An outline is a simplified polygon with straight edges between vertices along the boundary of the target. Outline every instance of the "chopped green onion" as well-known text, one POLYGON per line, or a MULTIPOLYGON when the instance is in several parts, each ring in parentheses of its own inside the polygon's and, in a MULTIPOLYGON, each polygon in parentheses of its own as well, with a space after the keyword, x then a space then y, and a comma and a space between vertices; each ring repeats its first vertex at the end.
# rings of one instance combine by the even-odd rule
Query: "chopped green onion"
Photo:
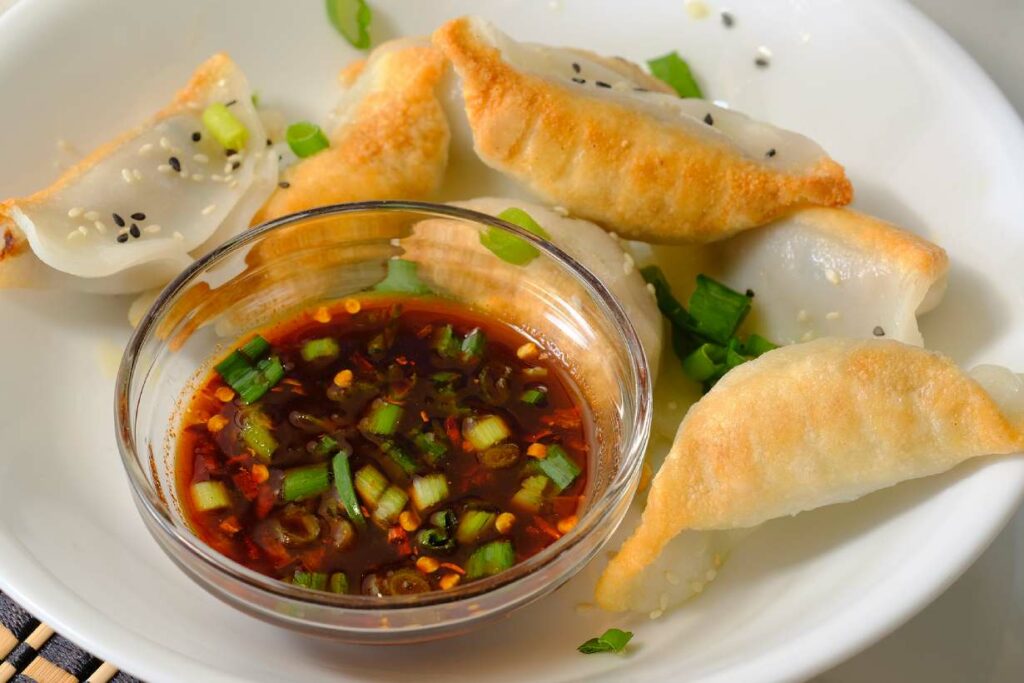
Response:
POLYGON ((384 401, 377 398, 372 404, 368 413, 360 422, 360 427, 363 431, 380 436, 386 436, 394 434, 403 415, 404 410, 402 406, 384 401))
POLYGON ((647 62, 651 72, 658 79, 666 83, 675 90, 681 98, 703 98, 702 92, 692 73, 690 68, 686 61, 679 56, 677 52, 674 51, 661 57, 652 59, 647 62))
POLYGON ((389 482, 381 472, 371 465, 365 465, 356 472, 354 477, 355 487, 360 496, 370 508, 375 508, 384 492, 389 487, 389 482))
POLYGON ((477 451, 482 451, 510 437, 511 433, 504 420, 495 414, 475 417, 465 418, 463 425, 463 435, 477 451))
MULTIPOLYGON (((460 376, 458 373, 450 371, 441 371, 431 375, 430 378, 435 384, 442 385, 449 385, 455 382, 460 376)), ((452 334, 450 325, 446 325, 440 332, 449 339, 454 339, 454 335, 452 334), (442 331, 447 329, 447 334, 442 331)), ((457 340, 454 345, 455 353, 459 349, 457 340)))
POLYGON ((745 353, 745 346, 741 344, 737 338, 733 337, 729 342, 725 350, 725 365, 727 369, 731 369, 740 365, 751 359, 745 353))
POLYGON ((431 514, 429 520, 432 525, 442 530, 447 534, 451 534, 455 530, 458 521, 453 511, 449 509, 442 509, 431 514))
POLYGON ((466 578, 470 580, 491 576, 512 567, 515 562, 515 555, 511 540, 499 540, 491 542, 476 549, 469 557, 466 564, 466 578))
POLYGON ((429 294, 433 291, 421 280, 418 274, 418 264, 412 261, 394 258, 387 261, 387 271, 385 277, 371 289, 377 292, 417 294, 429 294))
POLYGON ((409 499, 407 494, 402 489, 395 486, 389 486, 381 496, 378 501, 377 506, 373 513, 373 520, 384 527, 397 521, 399 515, 405 507, 409 499))
POLYGON ((437 528, 430 528, 426 529, 421 529, 416 536, 416 542, 423 550, 432 552, 445 553, 449 553, 453 551, 455 547, 455 541, 451 538, 447 532, 437 528))
POLYGON ((270 343, 266 339, 259 335, 255 336, 239 348, 238 351, 249 359, 254 364, 265 357, 269 354, 271 347, 270 343))
POLYGON ((336 439, 328 435, 323 435, 316 443, 313 449, 314 454, 322 457, 326 457, 340 449, 340 445, 336 439))
POLYGON ((344 507, 348 516, 355 524, 361 528, 365 526, 365 520, 363 516, 356 497, 348 454, 340 451, 332 460, 332 468, 335 486, 339 499, 344 507))
POLYGON ((423 454, 431 466, 438 466, 448 454, 448 447, 434 432, 424 432, 416 435, 413 440, 414 444, 423 454))
POLYGON ((330 481, 328 468, 325 462, 293 468, 285 471, 281 490, 282 498, 286 501, 295 501, 307 499, 327 491, 330 487, 330 481))
POLYGON ((202 122, 204 126, 222 147, 228 150, 241 151, 245 146, 248 138, 249 132, 242 122, 235 116, 224 103, 216 103, 207 107, 202 114, 202 122))
POLYGON ((428 475, 414 478, 412 482, 412 490, 411 497, 417 509, 423 511, 447 499, 449 495, 448 483, 444 474, 435 473, 428 475))
POLYGON ((370 45, 369 27, 372 21, 372 11, 364 0, 326 0, 326 9, 329 20, 338 32, 354 47, 358 49, 367 49, 370 45))
POLYGON ((263 358, 270 350, 269 342, 257 335, 214 367, 229 386, 236 392, 245 404, 250 404, 259 399, 284 376, 283 367, 277 357, 263 358))
MULTIPOLYGON (((539 256, 540 252, 535 246, 518 236, 495 227, 487 227, 479 234, 479 240, 482 245, 503 260, 514 265, 526 265, 539 256)), ((501 212, 497 218, 513 224, 546 240, 550 240, 550 235, 525 211, 516 207, 512 207, 501 212)))
POLYGON ((559 492, 563 491, 573 483, 582 471, 580 467, 574 462, 563 448, 557 444, 547 445, 547 456, 537 463, 540 469, 553 483, 559 492))
POLYGON ((470 364, 478 362, 482 358, 487 342, 486 336, 480 328, 473 328, 466 336, 463 340, 460 349, 460 359, 465 364, 470 364))
POLYGON ((274 453, 279 446, 270 429, 271 422, 267 416, 257 408, 250 407, 243 410, 241 419, 242 423, 240 435, 246 446, 252 450, 257 459, 266 464, 270 462, 274 453))
POLYGON ((293 575, 293 584, 315 590, 326 590, 327 586, 328 578, 327 574, 322 572, 309 572, 296 570, 293 575))
POLYGON ((309 157, 329 147, 329 140, 319 126, 306 121, 302 121, 289 125, 286 131, 286 141, 297 157, 304 158, 309 157))
POLYGON ((756 357, 779 347, 777 345, 757 334, 750 334, 745 345, 747 354, 756 357))
POLYGON ((402 474, 409 476, 416 474, 421 471, 420 464, 404 449, 400 446, 392 442, 385 442, 381 447, 384 452, 389 456, 390 460, 400 468, 402 474))
POLYGON ((511 500, 512 505, 522 510, 535 513, 539 512, 544 502, 544 493, 550 481, 545 475, 534 475, 529 477, 522 482, 518 491, 513 496, 511 500))
POLYGON ((696 334, 721 345, 726 345, 750 310, 751 303, 750 298, 702 274, 697 276, 697 286, 689 301, 689 313, 695 323, 693 330, 696 334))
POLYGON ((243 376, 253 371, 251 360, 237 350, 231 353, 222 361, 215 366, 216 371, 229 386, 233 386, 240 381, 243 376))
POLYGON ((521 394, 520 401, 525 404, 536 407, 543 406, 547 401, 547 387, 541 386, 528 389, 521 394))
POLYGON ((313 339, 305 342, 301 348, 301 356, 307 362, 324 358, 333 359, 337 357, 340 352, 340 348, 337 342, 332 338, 328 338, 313 339))
POLYGON ((711 378, 722 370, 725 357, 724 350, 716 344, 704 343, 685 358, 682 363, 682 368, 687 376, 699 382, 703 382, 711 378))
POLYGON ((619 653, 623 651, 634 635, 632 632, 611 628, 599 637, 590 639, 579 646, 578 651, 584 654, 589 654, 609 652, 619 653))
POLYGON ((460 519, 455 534, 456 540, 461 544, 471 544, 476 542, 486 535, 490 533, 493 528, 496 517, 496 513, 480 510, 467 510, 460 519))
POLYGON ((330 575, 327 587, 327 590, 333 593, 348 593, 349 589, 349 582, 346 574, 342 572, 335 572, 330 575))
MULTIPOLYGON (((433 343, 433 348, 442 358, 451 359, 457 356, 460 349, 460 343, 454 332, 452 325, 448 324, 438 329, 435 333, 433 343)), ((437 375, 450 375, 452 380, 458 376, 454 373, 437 373, 437 375)), ((438 381, 435 374, 435 382, 438 381)))
POLYGON ((191 484, 191 494, 193 503, 198 512, 206 512, 231 506, 231 501, 226 486, 220 481, 210 480, 191 484))
POLYGON ((695 324, 691 316, 677 299, 673 296, 670 286, 659 266, 650 265, 641 269, 641 274, 646 281, 654 287, 657 304, 662 314, 677 328, 684 330, 689 329, 695 324))

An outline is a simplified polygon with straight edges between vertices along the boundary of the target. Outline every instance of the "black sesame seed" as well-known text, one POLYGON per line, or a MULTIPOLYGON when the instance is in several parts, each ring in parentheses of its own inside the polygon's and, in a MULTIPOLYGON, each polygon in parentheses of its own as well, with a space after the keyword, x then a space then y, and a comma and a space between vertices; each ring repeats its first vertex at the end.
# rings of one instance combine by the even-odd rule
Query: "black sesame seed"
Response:
POLYGON ((735 22, 735 19, 731 13, 724 11, 721 14, 721 20, 723 24, 726 28, 730 28, 734 26, 735 22))
POLYGON ((174 156, 172 156, 168 159, 168 163, 176 173, 181 171, 181 164, 178 158, 174 156))
POLYGON ((232 170, 236 170, 241 166, 241 162, 237 161, 233 161, 235 162, 232 162, 232 170))
POLYGON ((141 236, 141 232, 137 224, 133 223, 130 227, 129 234, 134 238, 138 238, 141 236))
POLYGON ((754 290, 748 288, 745 293, 748 298, 754 298, 755 294, 754 290))
POLYGON ((231 156, 237 153, 234 149, 227 148, 226 150, 225 148, 225 156, 231 156))
POLYGON ((766 157, 770 158, 775 157, 777 153, 775 148, 770 148, 766 153, 766 157))
POLYGON ((199 142, 202 137, 201 132, 197 131, 192 133, 191 138, 194 142, 199 142))
POLYGON ((228 107, 232 106, 237 103, 237 99, 232 99, 225 104, 226 107, 228 107))
POLYGON ((574 76, 571 80, 575 83, 580 84, 584 84, 586 83, 585 79, 579 78, 574 76))
POLYGON ((272 146, 273 143, 271 139, 267 137, 266 142, 266 146, 268 147, 272 146))
POLYGON ((873 335, 877 337, 881 337, 885 335, 884 329, 880 326, 875 326, 873 330, 873 335))
POLYGON ((639 87, 634 87, 633 90, 637 92, 649 92, 649 90, 645 88, 639 87))
POLYGON ((136 221, 142 221, 146 220, 146 214, 141 212, 138 212, 131 214, 131 218, 136 221))
POLYGON ((714 121, 712 116, 709 112, 704 118, 704 122, 708 125, 714 125, 714 121))
POLYGON ((116 240, 119 243, 123 243, 127 242, 128 238, 128 234, 126 233, 122 233, 117 235, 116 240))
POLYGON ((769 65, 769 60, 764 57, 757 57, 754 62, 757 67, 762 68, 767 68, 769 65))
POLYGON ((595 81, 595 85, 599 87, 607 88, 611 88, 611 85, 605 82, 601 81, 595 81))
POLYGON ((279 187, 282 189, 287 189, 290 187, 290 183, 287 181, 283 181, 279 182, 279 187))
POLYGON ((572 68, 574 72, 578 74, 581 72, 581 68, 579 64, 575 62, 572 63, 572 68))
POLYGON ((278 155, 279 158, 279 162, 283 161, 283 155, 281 154, 278 155))
POLYGON ((125 223, 124 219, 117 213, 112 213, 112 217, 114 221, 118 227, 124 227, 125 223))

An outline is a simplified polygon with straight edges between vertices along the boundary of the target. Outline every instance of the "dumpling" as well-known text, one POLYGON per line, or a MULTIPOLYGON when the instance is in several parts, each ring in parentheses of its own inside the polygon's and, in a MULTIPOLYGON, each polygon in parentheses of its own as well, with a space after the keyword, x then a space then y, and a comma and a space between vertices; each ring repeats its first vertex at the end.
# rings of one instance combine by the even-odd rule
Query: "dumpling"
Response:
POLYGON ((172 103, 144 125, 97 149, 46 189, 24 198, 0 202, 0 287, 65 287, 100 293, 135 293, 168 282, 197 256, 244 228, 278 181, 277 156, 266 150, 264 129, 252 103, 250 88, 242 71, 225 55, 219 53, 201 65, 172 103), (245 127, 245 147, 226 149, 204 127, 202 117, 208 105, 230 105, 229 112, 245 127))
POLYGON ((283 173, 283 183, 253 220, 254 224, 299 211, 341 202, 380 199, 427 199, 437 191, 446 167, 450 135, 447 121, 436 92, 445 68, 444 56, 423 40, 403 39, 386 43, 376 48, 367 60, 361 60, 345 68, 340 75, 343 92, 335 113, 336 120, 328 149, 297 162, 283 173))
POLYGON ((567 207, 573 214, 604 224, 625 237, 655 242, 710 242, 767 222, 798 206, 848 204, 853 192, 842 168, 810 140, 707 102, 651 91, 635 70, 607 60, 594 60, 581 51, 517 43, 483 20, 463 17, 441 26, 432 40, 447 55, 460 79, 465 112, 478 156, 490 166, 515 178, 544 200, 567 207))
POLYGON ((630 608, 640 585, 668 541, 687 529, 727 529, 751 527, 770 519, 849 500, 906 480, 936 474, 978 455, 1013 453, 1024 449, 1024 394, 1020 380, 1009 373, 987 379, 999 388, 992 395, 943 355, 893 341, 827 338, 776 349, 731 371, 690 410, 680 427, 671 451, 653 482, 641 523, 607 567, 595 592, 599 605, 616 611, 630 608))

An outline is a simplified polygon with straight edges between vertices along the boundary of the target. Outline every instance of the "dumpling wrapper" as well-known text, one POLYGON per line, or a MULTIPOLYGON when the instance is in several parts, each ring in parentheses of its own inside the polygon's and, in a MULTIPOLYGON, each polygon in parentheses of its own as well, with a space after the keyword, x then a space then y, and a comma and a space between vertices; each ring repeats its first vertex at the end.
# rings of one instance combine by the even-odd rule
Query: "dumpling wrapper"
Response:
POLYGON ((346 67, 339 76, 343 91, 333 116, 335 120, 329 148, 299 161, 284 171, 282 178, 289 186, 278 189, 254 218, 253 225, 294 212, 337 203, 378 199, 427 199, 438 190, 446 168, 450 135, 448 123, 436 92, 447 64, 442 54, 423 39, 401 39, 385 43, 376 48, 366 60, 360 60, 346 67))
POLYGON ((131 293, 166 284, 196 257, 242 229, 275 186, 278 171, 276 154, 265 150, 263 125, 253 106, 248 81, 234 62, 224 54, 217 54, 202 64, 171 104, 146 123, 99 148, 61 176, 52 186, 28 197, 0 202, 0 287, 64 287, 98 293, 131 293), (225 151, 205 130, 200 116, 209 104, 234 102, 230 110, 248 129, 247 147, 228 161, 225 151), (117 243, 118 232, 130 230, 133 223, 139 227, 140 237, 117 243), (174 172, 168 160, 173 156, 180 162, 181 172, 174 172), (122 229, 114 223, 115 212, 127 223, 122 229), (201 132, 201 141, 192 141, 193 132, 201 132), (132 219, 130 215, 142 213, 146 219, 132 219), (229 168, 237 160, 238 169, 229 168))
POLYGON ((668 457, 654 479, 640 525, 608 565, 597 586, 596 601, 608 611, 630 609, 666 543, 685 530, 750 528, 767 520, 853 499, 906 480, 937 474, 976 456, 1014 453, 1024 449, 1024 384, 1012 373, 989 370, 985 380, 992 394, 940 354, 892 341, 827 338, 777 349, 732 370, 689 411, 680 428, 668 457))
POLYGON ((575 215, 596 221, 631 239, 673 243, 711 242, 768 222, 796 207, 844 205, 852 199, 852 188, 841 167, 811 140, 699 99, 685 99, 649 89, 636 70, 609 59, 595 60, 583 51, 516 42, 482 19, 464 17, 445 24, 434 33, 433 42, 445 53, 460 78, 464 106, 477 154, 486 164, 517 179, 544 200, 567 207, 575 215), (704 122, 709 114, 714 125, 704 122))

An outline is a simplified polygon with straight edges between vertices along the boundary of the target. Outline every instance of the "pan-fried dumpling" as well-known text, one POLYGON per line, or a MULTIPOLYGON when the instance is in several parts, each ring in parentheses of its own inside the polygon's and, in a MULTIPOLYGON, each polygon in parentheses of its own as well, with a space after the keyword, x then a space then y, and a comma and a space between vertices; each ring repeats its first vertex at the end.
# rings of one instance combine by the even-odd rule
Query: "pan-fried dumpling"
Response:
POLYGON ((330 137, 331 147, 293 165, 284 172, 282 187, 277 190, 252 222, 259 223, 290 213, 336 203, 377 199, 426 199, 437 191, 446 167, 450 134, 448 124, 435 92, 445 69, 444 56, 424 40, 403 39, 386 43, 376 48, 367 60, 361 60, 345 68, 340 75, 343 92, 335 113, 336 123, 330 137))
POLYGON ((853 192, 842 168, 810 140, 707 102, 652 91, 633 69, 574 50, 515 42, 482 19, 460 18, 441 26, 432 39, 445 53, 460 78, 465 112, 478 156, 490 166, 512 176, 545 200, 565 206, 574 214, 604 224, 624 236, 655 242, 710 242, 767 222, 798 206, 848 204, 853 192))
POLYGON ((34 287, 61 286, 93 292, 114 293, 138 292, 167 282, 196 256, 243 228, 277 183, 277 155, 267 152, 263 127, 252 103, 249 85, 240 69, 225 55, 219 53, 201 65, 172 103, 144 125, 97 149, 46 189, 28 197, 0 202, 0 287, 34 287), (205 108, 217 103, 226 105, 247 131, 245 147, 228 151, 204 128, 202 118, 205 108))
POLYGON ((610 563, 599 581, 596 594, 599 604, 610 610, 630 609, 638 588, 668 541, 686 529, 726 529, 750 527, 774 518, 850 500, 903 481, 942 472, 979 455, 1012 453, 1024 449, 1024 427, 1020 381, 1002 374, 986 380, 999 388, 993 395, 940 354, 892 341, 828 338, 776 349, 731 371, 687 413, 667 459, 653 481, 641 524, 610 563), (995 398, 1010 401, 1002 408, 995 398))

